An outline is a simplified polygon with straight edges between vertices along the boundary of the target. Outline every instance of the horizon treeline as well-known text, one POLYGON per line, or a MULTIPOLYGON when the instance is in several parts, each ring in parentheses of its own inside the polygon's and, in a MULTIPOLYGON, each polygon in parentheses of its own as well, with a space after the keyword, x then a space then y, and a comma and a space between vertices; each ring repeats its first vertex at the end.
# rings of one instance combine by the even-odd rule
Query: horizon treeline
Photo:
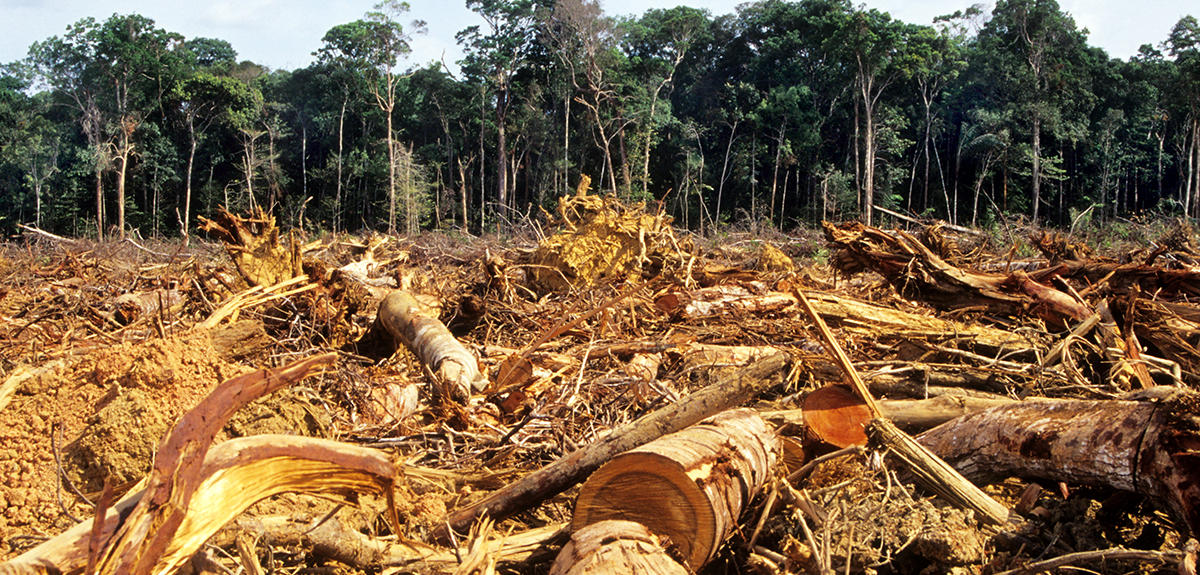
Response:
POLYGON ((1184 15, 1161 42, 1145 45, 1127 61, 1111 58, 1052 0, 998 0, 990 14, 978 4, 939 18, 931 27, 906 23, 842 0, 756 0, 722 16, 683 6, 626 17, 605 15, 596 0, 466 0, 485 22, 456 34, 465 54, 456 72, 408 63, 409 43, 424 25, 407 19, 408 4, 387 0, 359 20, 330 27, 309 67, 277 71, 239 58, 234 47, 219 38, 186 38, 136 14, 79 20, 62 34, 33 44, 27 58, 0 67, 0 230, 27 223, 59 234, 187 236, 199 217, 224 206, 233 211, 265 208, 285 226, 315 230, 413 232, 437 228, 479 233, 521 224, 590 176, 594 192, 658 203, 682 225, 705 233, 734 222, 785 229, 826 219, 874 219, 879 207, 978 227, 1017 217, 1051 227, 1149 214, 1200 217, 1200 22, 1184 15))

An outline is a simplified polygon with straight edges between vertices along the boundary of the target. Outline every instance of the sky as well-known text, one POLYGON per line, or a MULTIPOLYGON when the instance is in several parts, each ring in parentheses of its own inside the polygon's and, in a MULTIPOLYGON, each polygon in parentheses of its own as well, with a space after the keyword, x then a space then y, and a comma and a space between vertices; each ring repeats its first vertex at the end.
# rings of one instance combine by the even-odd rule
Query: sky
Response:
MULTIPOLYGON (((0 64, 24 58, 31 43, 63 33, 68 25, 88 15, 102 20, 115 13, 137 13, 155 20, 158 26, 188 37, 213 37, 228 40, 243 58, 276 69, 293 69, 308 66, 326 31, 333 26, 360 18, 373 7, 375 0, 206 0, 186 2, 175 0, 0 0, 0 64)), ((1073 16, 1079 27, 1090 30, 1089 43, 1105 48, 1112 57, 1125 59, 1134 54, 1141 44, 1160 44, 1178 19, 1189 12, 1200 16, 1200 5, 1182 0, 1059 0, 1061 8, 1073 16)), ((482 21, 465 7, 465 0, 410 0, 411 10, 404 22, 417 18, 427 23, 427 33, 414 36, 408 64, 415 66, 442 60, 452 65, 462 55, 454 36, 459 30, 482 21)), ((897 19, 927 25, 936 16, 965 8, 976 0, 866 0, 865 6, 889 12, 897 19)), ((714 15, 732 13, 743 0, 600 0, 607 15, 637 15, 651 8, 663 8, 683 4, 707 9, 714 15)))

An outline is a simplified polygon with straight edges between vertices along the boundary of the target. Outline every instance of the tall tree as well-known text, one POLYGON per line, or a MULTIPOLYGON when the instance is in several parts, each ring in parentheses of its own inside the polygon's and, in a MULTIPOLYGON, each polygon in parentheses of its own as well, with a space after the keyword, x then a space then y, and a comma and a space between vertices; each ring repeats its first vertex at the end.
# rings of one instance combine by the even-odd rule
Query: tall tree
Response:
POLYGON ((507 221, 509 207, 509 169, 507 125, 517 90, 515 84, 518 74, 532 56, 537 35, 537 9, 549 3, 544 0, 467 0, 467 7, 481 16, 486 24, 486 30, 478 25, 468 27, 457 34, 458 42, 464 46, 466 54, 462 62, 464 73, 493 92, 494 112, 497 133, 496 166, 497 205, 503 220, 507 221))
POLYGON ((994 66, 996 77, 1004 82, 1005 100, 1017 109, 1020 115, 1029 118, 1030 156, 1030 189, 1031 215, 1035 223, 1039 221, 1042 199, 1043 159, 1042 135, 1047 123, 1055 124, 1059 122, 1065 98, 1076 97, 1078 84, 1067 86, 1076 70, 1085 45, 1084 35, 1077 30, 1073 19, 1061 11, 1056 0, 998 0, 992 18, 979 33, 984 55, 995 57, 994 66))
POLYGON ((843 30, 844 48, 850 52, 855 65, 857 94, 861 111, 862 182, 861 197, 862 218, 869 226, 872 221, 875 201, 878 111, 881 97, 894 82, 912 71, 907 67, 906 38, 909 28, 901 22, 892 20, 889 14, 873 9, 853 11, 843 30))
MULTIPOLYGON (((396 91, 400 75, 396 69, 400 59, 411 51, 410 37, 398 19, 409 10, 409 3, 397 0, 385 0, 375 6, 374 11, 368 12, 365 19, 337 26, 325 34, 323 51, 327 58, 358 66, 367 75, 369 88, 377 106, 385 116, 385 138, 389 163, 388 186, 388 233, 395 233, 397 176, 399 168, 398 152, 393 123, 393 115, 396 105, 396 91)), ((424 23, 414 20, 413 27, 417 30, 423 29, 424 23)))
POLYGON ((117 224, 121 238, 125 233, 126 179, 135 151, 134 134, 148 115, 161 108, 162 97, 173 83, 172 77, 182 71, 182 36, 155 27, 153 20, 136 15, 114 15, 101 24, 88 17, 69 27, 66 34, 34 45, 30 51, 31 61, 38 67, 44 81, 78 112, 83 130, 95 153, 98 235, 103 236, 104 205, 103 194, 103 172, 110 160, 116 164, 117 224))

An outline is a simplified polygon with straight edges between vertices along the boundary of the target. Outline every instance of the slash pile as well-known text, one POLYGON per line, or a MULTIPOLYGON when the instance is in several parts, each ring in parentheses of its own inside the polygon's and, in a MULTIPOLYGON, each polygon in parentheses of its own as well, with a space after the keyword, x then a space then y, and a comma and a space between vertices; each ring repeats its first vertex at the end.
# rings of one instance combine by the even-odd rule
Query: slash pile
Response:
POLYGON ((270 215, 223 215, 205 225, 220 244, 107 243, 32 236, 2 248, 0 299, 0 573, 84 572, 109 573, 229 572, 608 573, 1034 572, 1068 566, 1101 571, 1184 568, 1196 562, 1200 509, 1200 257, 1196 234, 1182 221, 1114 260, 1074 238, 1042 231, 1002 242, 985 233, 933 225, 910 231, 826 222, 824 243, 815 236, 693 238, 673 228, 665 216, 582 191, 563 200, 542 240, 444 237, 307 237, 280 233, 270 215))

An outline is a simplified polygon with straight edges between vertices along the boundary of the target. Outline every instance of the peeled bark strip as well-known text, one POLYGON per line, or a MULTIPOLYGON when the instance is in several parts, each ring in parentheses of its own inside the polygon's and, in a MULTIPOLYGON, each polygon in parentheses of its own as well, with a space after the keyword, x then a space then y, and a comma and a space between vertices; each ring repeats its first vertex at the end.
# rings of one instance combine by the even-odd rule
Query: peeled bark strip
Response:
MULTIPOLYGON (((779 353, 741 369, 734 375, 690 394, 687 400, 658 409, 612 431, 606 436, 565 456, 557 461, 489 495, 482 500, 451 514, 446 527, 459 531, 468 528, 477 518, 486 515, 498 521, 561 492, 586 477, 614 456, 649 442, 663 435, 683 429, 713 415, 739 405, 778 383, 780 375, 785 375, 792 362, 786 354, 779 353)), ((441 540, 449 540, 448 533, 443 529, 434 535, 441 540)))
POLYGON ((686 575, 691 572, 667 555, 661 540, 640 523, 618 520, 606 520, 585 527, 572 534, 570 541, 563 547, 550 570, 549 575, 595 575, 619 573, 633 575, 686 575))
POLYGON ((975 511, 981 518, 995 525, 1002 525, 1008 521, 1009 510, 984 492, 936 454, 900 430, 889 420, 881 418, 872 421, 867 427, 867 434, 873 443, 882 449, 888 449, 905 463, 908 469, 915 476, 919 483, 957 506, 975 511))
POLYGON ((464 403, 474 391, 482 391, 487 385, 487 378, 479 371, 477 358, 454 337, 440 320, 423 314, 421 305, 407 292, 395 291, 381 302, 377 319, 391 335, 409 347, 437 378, 438 391, 444 396, 464 403))
POLYGON ((615 457, 593 474, 580 490, 572 522, 573 532, 608 519, 632 520, 644 524, 652 532, 666 537, 678 550, 687 566, 695 571, 712 559, 723 540, 734 528, 741 513, 770 477, 780 449, 779 439, 754 410, 738 409, 722 413, 681 431, 661 438, 615 457))
POLYGON ((855 273, 866 268, 881 273, 904 297, 925 301, 939 308, 953 310, 980 306, 992 313, 1019 315, 1031 313, 1058 327, 1065 327, 1071 320, 1082 321, 1091 315, 1092 311, 1063 292, 1033 280, 1027 273, 1016 271, 1006 275, 974 273, 952 266, 915 238, 903 231, 887 232, 854 221, 839 225, 824 222, 826 238, 837 251, 835 264, 843 273, 855 273))
MULTIPOLYGON (((182 520, 162 543, 146 549, 144 568, 134 570, 127 566, 101 565, 96 573, 169 573, 177 570, 219 529, 257 501, 282 492, 354 494, 365 493, 389 495, 394 474, 392 465, 386 454, 366 448, 320 439, 295 436, 260 435, 227 441, 212 448, 198 473, 203 479, 184 503, 182 520)), ((0 566, 0 573, 69 573, 81 571, 88 562, 88 549, 93 530, 93 520, 87 520, 0 566)), ((119 526, 136 521, 137 515, 125 516, 145 500, 146 490, 138 490, 125 497, 110 510, 98 532, 101 545, 108 543, 119 526)), ((155 540, 143 538, 146 545, 155 540)))
POLYGON ((98 564, 98 573, 149 573, 166 551, 180 526, 187 518, 190 501, 206 478, 202 473, 206 456, 217 433, 237 410, 253 400, 298 381, 314 370, 336 360, 336 354, 323 354, 278 369, 257 371, 228 380, 217 387, 192 410, 184 414, 158 449, 151 472, 147 480, 146 494, 118 529, 98 564))
POLYGON ((1026 401, 1008 406, 992 408, 950 421, 919 436, 919 441, 973 480, 983 481, 1012 475, 1109 487, 1143 494, 1179 516, 1194 534, 1200 529, 1200 458, 1195 451, 1200 445, 1200 394, 1182 390, 1162 401, 1026 401))

